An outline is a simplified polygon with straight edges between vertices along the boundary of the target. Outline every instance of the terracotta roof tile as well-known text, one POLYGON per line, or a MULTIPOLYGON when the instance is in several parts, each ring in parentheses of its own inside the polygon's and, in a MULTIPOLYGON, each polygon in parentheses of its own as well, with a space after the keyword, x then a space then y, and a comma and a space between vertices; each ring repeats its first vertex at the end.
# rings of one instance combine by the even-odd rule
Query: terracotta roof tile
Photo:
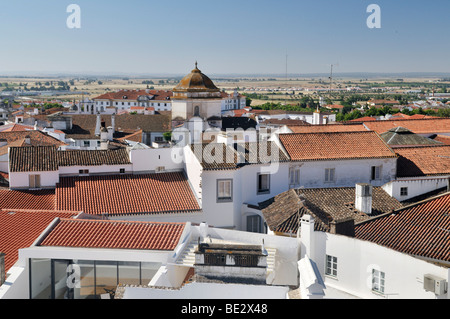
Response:
POLYGON ((336 160, 334 159, 356 159, 379 158, 384 158, 395 157, 395 154, 389 146, 381 139, 377 133, 369 131, 364 132, 346 132, 291 134, 280 134, 279 138, 285 149, 293 161, 336 160))
POLYGON ((21 191, 19 191, 5 189, 0 189, 0 209, 26 209, 49 210, 55 210, 56 201, 55 194, 54 190, 21 191))
POLYGON ((0 140, 6 140, 8 146, 14 143, 20 142, 21 144, 25 144, 25 138, 29 138, 29 144, 25 145, 34 146, 54 146, 58 147, 63 145, 67 145, 67 144, 51 136, 46 133, 36 130, 30 131, 4 131, 0 132, 0 140))
POLYGON ((317 133, 338 132, 354 132, 359 131, 364 132, 369 130, 363 126, 365 125, 358 123, 356 124, 337 124, 315 125, 288 125, 289 129, 291 129, 293 133, 317 133))
POLYGON ((115 92, 109 92, 94 98, 93 100, 129 100, 136 101, 139 96, 146 96, 153 97, 152 101, 157 101, 161 102, 166 101, 170 101, 173 95, 173 91, 155 90, 149 90, 147 93, 147 90, 122 90, 115 92))
POLYGON ((432 139, 434 139, 434 140, 442 143, 448 145, 450 145, 450 136, 446 135, 438 135, 432 139))
POLYGON ((109 150, 58 150, 57 148, 49 146, 37 146, 35 147, 11 147, 9 156, 10 160, 10 172, 50 171, 56 171, 61 166, 89 166, 112 165, 122 165, 131 164, 128 153, 125 149, 109 150))
POLYGON ((380 134, 388 131, 393 128, 400 127, 404 127, 417 134, 449 133, 450 133, 450 118, 432 118, 430 119, 406 119, 386 120, 369 122, 365 122, 364 125, 369 129, 375 131, 380 134))
POLYGON ((377 217, 355 225, 355 232, 356 238, 369 241, 395 250, 404 253, 416 256, 450 262, 450 193, 445 194, 398 210, 392 214, 388 214, 377 217))
POLYGON ((396 148, 395 151, 399 156, 397 164, 397 176, 400 177, 429 176, 435 175, 450 174, 450 145, 445 145, 441 146, 418 147, 414 147, 396 148))
POLYGON ((41 246, 77 247, 90 248, 134 249, 155 250, 171 250, 175 249, 179 242, 182 234, 185 227, 185 223, 167 223, 124 221, 98 220, 80 220, 62 219, 46 237, 40 245, 41 246))
POLYGON ((89 214, 100 214, 105 213, 112 214, 143 213, 172 213, 194 211, 199 211, 200 207, 194 195, 186 178, 181 172, 155 174, 77 177, 62 177, 56 189, 57 209, 82 211, 89 214))
MULTIPOLYGON (((168 113, 159 112, 160 114, 149 115, 141 114, 132 114, 126 113, 115 116, 115 131, 114 138, 121 138, 127 135, 132 134, 139 130, 143 130, 145 132, 166 132, 171 131, 171 118, 168 113)), ((95 132, 97 120, 97 115, 71 115, 72 119, 73 125, 71 130, 63 130, 66 134, 66 138, 81 139, 99 139, 100 137, 95 135, 95 132)), ((105 127, 111 126, 111 115, 102 114, 101 117, 101 121, 105 123, 105 127)))
MULTIPOLYGON (((330 223, 333 221, 338 221, 351 218, 356 222, 364 221, 370 218, 367 214, 357 211, 354 206, 355 198, 355 187, 344 187, 340 188, 295 189, 293 189, 282 193, 270 199, 258 204, 269 227, 272 231, 286 233, 296 233, 300 226, 300 217, 304 214, 309 214, 314 216, 316 220, 315 229, 321 231, 330 231, 330 223)), ((402 207, 402 204, 390 196, 380 187, 374 187, 372 198, 373 207, 372 214, 374 216, 386 213, 402 207)))
POLYGON ((252 142, 239 144, 233 147, 220 143, 214 143, 192 144, 191 149, 196 157, 198 159, 204 170, 233 169, 237 169, 245 165, 258 164, 263 164, 273 162, 285 162, 290 160, 281 149, 274 142, 260 143, 252 142), (273 157, 271 152, 275 152, 273 157))
POLYGON ((30 247, 40 235, 55 218, 68 218, 75 217, 79 213, 71 212, 24 210, 1 209, 0 212, 0 223, 1 227, 0 238, 0 252, 6 253, 5 260, 5 267, 7 271, 14 265, 18 258, 18 250, 24 248, 30 247))

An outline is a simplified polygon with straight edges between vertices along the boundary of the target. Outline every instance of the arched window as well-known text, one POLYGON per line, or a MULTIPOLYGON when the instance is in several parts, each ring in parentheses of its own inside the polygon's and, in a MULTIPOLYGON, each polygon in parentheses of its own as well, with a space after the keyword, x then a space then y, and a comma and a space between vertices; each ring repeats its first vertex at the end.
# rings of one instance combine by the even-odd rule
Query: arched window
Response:
POLYGON ((200 116, 200 113, 199 106, 195 106, 194 109, 194 116, 200 116))

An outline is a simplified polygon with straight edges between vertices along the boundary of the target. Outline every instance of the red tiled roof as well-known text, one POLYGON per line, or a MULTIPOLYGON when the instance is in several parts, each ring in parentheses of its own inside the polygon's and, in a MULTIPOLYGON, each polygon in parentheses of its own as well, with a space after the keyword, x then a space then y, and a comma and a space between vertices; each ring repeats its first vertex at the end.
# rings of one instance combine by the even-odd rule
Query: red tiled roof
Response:
POLYGON ((34 127, 32 126, 20 124, 11 124, 1 130, 3 132, 16 132, 33 131, 34 129, 34 127))
POLYGON ((396 148, 395 151, 399 156, 397 166, 397 176, 400 177, 426 176, 433 175, 450 174, 450 145, 439 146, 417 147, 396 148))
POLYGON ((377 119, 376 118, 367 116, 368 117, 364 117, 351 120, 348 122, 358 122, 358 123, 362 122, 373 121, 377 121, 377 119))
POLYGON ((18 258, 18 250, 24 248, 30 247, 40 235, 55 218, 70 218, 78 215, 78 213, 72 212, 45 211, 27 210, 18 210, 4 209, 0 211, 0 223, 1 227, 0 236, 0 252, 5 253, 5 267, 7 271, 15 264, 18 258))
POLYGON ((0 139, 5 139, 9 143, 17 140, 21 140, 27 137, 30 139, 30 145, 37 146, 35 145, 50 146, 59 146, 67 144, 51 136, 46 133, 36 130, 26 131, 10 131, 6 130, 0 132, 0 139))
POLYGON ((90 166, 113 165, 124 165, 131 164, 128 153, 126 149, 108 150, 59 150, 55 147, 49 146, 36 146, 32 147, 11 147, 9 152, 10 168, 10 172, 52 171, 56 171, 60 166, 90 166))
POLYGON ((391 214, 382 215, 356 225, 355 230, 356 238, 373 242, 400 252, 422 257, 446 261, 450 262, 450 193, 446 194, 400 209, 391 214))
POLYGON ((414 133, 419 134, 450 133, 450 118, 430 118, 428 119, 417 119, 413 120, 409 119, 384 120, 380 121, 370 121, 364 123, 367 128, 371 130, 375 131, 380 134, 388 131, 393 128, 400 127, 406 128, 414 133))
POLYGON ((450 145, 450 136, 444 135, 437 135, 433 140, 443 143, 447 145, 450 145))
POLYGON ((126 95, 126 100, 133 100, 131 101, 137 100, 139 96, 154 96, 154 100, 159 101, 169 101, 173 95, 173 91, 155 90, 149 90, 149 93, 145 90, 119 90, 121 91, 105 93, 93 99, 96 100, 122 100, 126 95))
POLYGON ((363 124, 358 123, 354 124, 347 124, 343 125, 337 124, 315 125, 288 125, 289 129, 291 129, 295 133, 313 133, 336 132, 351 132, 362 131, 360 132, 368 131, 363 124))
POLYGON ((344 132, 322 133, 286 134, 280 134, 279 139, 292 160, 297 161, 328 160, 345 159, 387 158, 396 156, 392 149, 383 141, 377 133, 370 131, 364 132, 344 132))
POLYGON ((21 191, 2 189, 0 192, 0 209, 22 209, 45 210, 55 210, 56 200, 54 190, 21 191))
POLYGON ((81 220, 61 219, 59 223, 46 237, 40 245, 41 246, 75 247, 92 248, 135 249, 156 250, 173 250, 177 246, 185 227, 185 223, 167 223, 124 221, 98 220, 81 220))
POLYGON ((161 213, 195 211, 199 211, 200 207, 183 173, 175 172, 167 173, 140 175, 92 176, 88 177, 69 177, 61 178, 56 190, 57 209, 82 211, 89 214, 100 214, 104 213, 113 214, 140 213, 161 213))

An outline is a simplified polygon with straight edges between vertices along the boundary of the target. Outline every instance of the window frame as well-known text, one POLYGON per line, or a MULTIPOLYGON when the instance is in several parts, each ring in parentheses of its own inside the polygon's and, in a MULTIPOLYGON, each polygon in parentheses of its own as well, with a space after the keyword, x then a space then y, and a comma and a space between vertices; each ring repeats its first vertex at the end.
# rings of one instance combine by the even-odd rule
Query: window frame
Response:
POLYGON ((32 174, 28 175, 29 184, 29 188, 32 189, 41 189, 41 175, 39 174, 32 174))
POLYGON ((89 171, 89 169, 80 169, 79 171, 79 175, 81 176, 85 176, 90 174, 89 171))
POLYGON ((378 165, 380 166, 371 166, 371 181, 376 181, 381 180, 382 172, 382 165, 378 165))
POLYGON ((401 187, 400 190, 400 196, 408 196, 408 187, 401 187))
POLYGON ((325 177, 324 182, 327 183, 335 183, 336 181, 336 169, 334 168, 325 168, 325 177), (332 179, 330 178, 331 176, 330 172, 333 172, 332 177, 333 177, 332 179))
POLYGON ((338 274, 337 269, 338 271, 338 261, 337 257, 329 255, 326 255, 325 264, 325 275, 328 276, 335 278, 336 278, 338 274))
MULTIPOLYGON (((233 202, 233 179, 217 179, 216 184, 216 199, 217 203, 233 202), (220 188, 219 184, 221 183, 229 183, 229 190, 230 196, 224 197, 219 197, 220 188)), ((225 192, 226 187, 224 185, 224 194, 225 192)))
POLYGON ((372 286, 371 288, 373 292, 384 295, 385 293, 385 285, 386 277, 385 273, 381 271, 374 268, 373 270, 372 268, 372 286))
POLYGON ((300 185, 300 168, 298 167, 291 167, 289 170, 289 184, 292 188, 292 186, 300 185))
POLYGON ((270 192, 270 179, 271 181, 270 175, 272 174, 268 173, 258 173, 257 176, 257 195, 265 194, 269 194, 270 192), (267 189, 263 189, 260 187, 261 185, 260 181, 261 183, 260 177, 262 176, 267 176, 267 189))

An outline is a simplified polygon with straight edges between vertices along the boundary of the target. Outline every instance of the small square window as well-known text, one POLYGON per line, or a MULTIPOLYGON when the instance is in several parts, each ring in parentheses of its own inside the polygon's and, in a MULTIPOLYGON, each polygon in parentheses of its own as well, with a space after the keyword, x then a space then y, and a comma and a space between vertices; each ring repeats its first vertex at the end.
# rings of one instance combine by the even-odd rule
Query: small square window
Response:
POLYGON ((400 190, 400 195, 403 196, 408 196, 408 187, 401 187, 400 190))
POLYGON ((120 174, 125 174, 125 169, 123 168, 120 169, 120 174))

